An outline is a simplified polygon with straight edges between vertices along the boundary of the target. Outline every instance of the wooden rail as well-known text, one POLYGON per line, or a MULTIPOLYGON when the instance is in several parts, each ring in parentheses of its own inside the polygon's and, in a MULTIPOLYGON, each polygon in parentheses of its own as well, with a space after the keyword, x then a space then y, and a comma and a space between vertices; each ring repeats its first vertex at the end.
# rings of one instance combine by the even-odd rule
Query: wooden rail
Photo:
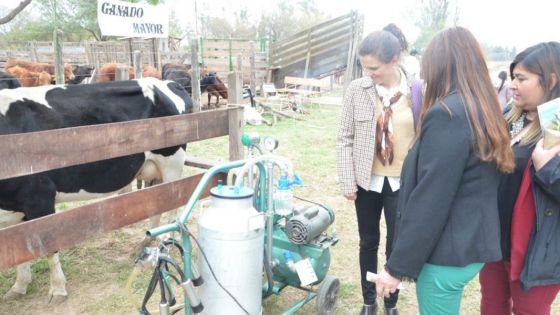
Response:
MULTIPOLYGON (((59 250, 71 247, 100 233, 114 230, 164 212, 180 207, 186 203, 203 175, 199 174, 194 176, 113 197, 108 199, 12 226, 0 230, 0 271, 24 262, 54 253, 59 250)), ((218 174, 207 187, 213 187, 219 179, 225 180, 225 174, 218 174)), ((207 188, 202 197, 208 196, 208 188, 207 188)))
MULTIPOLYGON (((0 179, 32 174, 57 168, 105 159, 227 135, 230 137, 229 145, 230 161, 244 157, 240 140, 242 129, 243 111, 242 107, 229 107, 229 108, 192 114, 108 124, 0 136, 0 158, 2 162, 0 169, 0 179)), ((117 196, 80 207, 5 228, 0 230, 0 270, 73 246, 97 234, 116 229, 176 208, 185 205, 203 174, 194 176, 117 196)), ((217 174, 207 187, 213 187, 218 179, 225 180, 225 174, 217 174)), ((207 196, 209 191, 205 191, 201 197, 207 196)))
MULTIPOLYGON (((237 107, 189 114, 116 123, 78 127, 20 134, 0 135, 0 142, 3 146, 0 150, 0 160, 3 164, 0 168, 0 179, 25 175, 62 167, 74 165, 172 146, 184 144, 190 142, 231 134, 229 117, 239 120, 237 112, 243 110, 237 107)), ((235 128, 240 128, 238 123, 235 128)))

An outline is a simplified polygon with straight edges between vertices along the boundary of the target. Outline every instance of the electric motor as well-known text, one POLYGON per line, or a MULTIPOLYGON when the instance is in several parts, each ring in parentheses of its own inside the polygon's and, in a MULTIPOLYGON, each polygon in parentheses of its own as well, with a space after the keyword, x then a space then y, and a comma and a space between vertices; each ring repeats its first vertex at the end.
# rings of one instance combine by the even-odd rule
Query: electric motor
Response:
POLYGON ((306 208, 294 210, 294 216, 287 221, 285 227, 285 232, 291 242, 297 244, 307 244, 326 230, 334 221, 334 212, 326 207, 316 206, 312 206, 306 208))

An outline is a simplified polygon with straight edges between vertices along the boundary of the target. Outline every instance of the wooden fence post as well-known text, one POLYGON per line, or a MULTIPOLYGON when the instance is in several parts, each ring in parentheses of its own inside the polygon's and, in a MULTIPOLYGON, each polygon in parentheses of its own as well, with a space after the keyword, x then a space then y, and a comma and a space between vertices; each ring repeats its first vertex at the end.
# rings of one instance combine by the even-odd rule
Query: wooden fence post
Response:
POLYGON ((32 61, 34 62, 38 62, 38 59, 36 47, 36 43, 35 41, 31 41, 29 46, 30 50, 30 56, 32 61))
POLYGON ((250 63, 250 88, 252 92, 252 93, 256 94, 256 62, 255 58, 256 53, 255 52, 254 45, 251 46, 250 63))
POLYGON ((60 29, 56 29, 53 35, 54 39, 55 65, 55 72, 56 84, 64 84, 65 82, 64 73, 63 69, 64 69, 62 54, 63 44, 63 33, 60 29))
POLYGON ((200 82, 199 80, 200 76, 200 72, 198 58, 198 43, 197 39, 192 39, 190 44, 191 54, 191 63, 192 67, 191 78, 191 92, 192 90, 191 96, 193 103, 193 112, 198 112, 201 110, 200 93, 200 82))
POLYGON ((243 146, 241 142, 241 138, 243 131, 243 107, 239 106, 232 106, 228 108, 228 118, 229 140, 229 157, 230 161, 239 160, 244 158, 243 146))
POLYGON ((229 73, 227 78, 228 86, 228 104, 240 104, 242 100, 242 81, 240 77, 240 73, 236 72, 232 72, 230 73, 229 73))
POLYGON ((118 65, 115 70, 115 79, 116 81, 123 80, 129 80, 129 66, 125 65, 118 65))
POLYGON ((139 50, 135 50, 133 53, 133 59, 134 77, 135 79, 139 79, 142 78, 142 70, 141 57, 141 53, 139 50))

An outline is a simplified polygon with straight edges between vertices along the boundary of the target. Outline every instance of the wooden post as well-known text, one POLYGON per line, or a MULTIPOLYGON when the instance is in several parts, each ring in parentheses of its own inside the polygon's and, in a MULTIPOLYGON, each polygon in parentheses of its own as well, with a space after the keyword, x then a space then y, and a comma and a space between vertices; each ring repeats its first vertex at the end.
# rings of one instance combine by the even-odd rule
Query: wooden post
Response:
POLYGON ((307 52, 305 64, 304 74, 304 78, 307 78, 311 54, 311 30, 310 30, 307 35, 307 52))
POLYGON ((159 46, 160 46, 160 39, 153 38, 153 43, 154 61, 154 65, 153 65, 156 69, 160 69, 161 57, 159 46))
POLYGON ((38 62, 37 52, 36 47, 36 43, 35 41, 31 41, 30 44, 30 59, 34 62, 38 62))
POLYGON ((139 50, 135 50, 133 53, 133 59, 134 77, 135 79, 139 79, 142 78, 142 70, 141 57, 141 53, 139 50))
POLYGON ((228 109, 228 118, 229 140, 229 157, 230 161, 239 160, 244 158, 243 146, 241 142, 241 138, 243 131, 243 107, 239 106, 229 106, 228 109))
POLYGON ((129 66, 125 65, 119 65, 116 67, 115 74, 115 79, 116 81, 123 80, 129 80, 129 66))
POLYGON ((133 63, 134 61, 133 51, 132 38, 128 38, 128 49, 130 58, 129 63, 133 63))
MULTIPOLYGON (((255 51, 254 46, 252 46, 250 58, 250 88, 253 94, 255 94, 256 90, 256 59, 256 55, 255 51)), ((262 88, 261 91, 262 93, 262 88)))
POLYGON ((191 78, 191 89, 192 91, 191 96, 193 103, 193 112, 198 112, 201 110, 200 95, 200 80, 199 82, 200 73, 198 57, 198 43, 197 39, 192 39, 190 44, 191 54, 191 63, 192 67, 191 78))
POLYGON ((244 76, 243 69, 243 64, 242 55, 240 54, 238 54, 236 58, 237 60, 237 72, 239 73, 241 80, 241 84, 243 87, 243 80, 244 76))
POLYGON ((242 100, 242 82, 240 76, 240 74, 236 72, 232 72, 230 73, 229 73, 227 78, 228 86, 228 104, 241 104, 242 100))
POLYGON ((93 53, 94 51, 95 64, 97 71, 98 75, 101 67, 101 62, 100 58, 99 47, 97 43, 94 43, 95 50, 94 48, 93 53))
POLYGON ((64 69, 62 54, 63 44, 63 31, 56 29, 53 34, 54 40, 55 63, 55 72, 56 84, 64 84, 65 81, 63 68, 64 69))
POLYGON ((361 21, 360 17, 358 16, 356 11, 353 11, 352 14, 353 23, 352 24, 352 35, 350 38, 351 41, 349 47, 346 71, 344 77, 344 83, 343 90, 345 91, 348 86, 353 79, 354 70, 354 66, 356 61, 356 55, 357 47, 359 43, 361 36, 360 31, 358 26, 361 21))

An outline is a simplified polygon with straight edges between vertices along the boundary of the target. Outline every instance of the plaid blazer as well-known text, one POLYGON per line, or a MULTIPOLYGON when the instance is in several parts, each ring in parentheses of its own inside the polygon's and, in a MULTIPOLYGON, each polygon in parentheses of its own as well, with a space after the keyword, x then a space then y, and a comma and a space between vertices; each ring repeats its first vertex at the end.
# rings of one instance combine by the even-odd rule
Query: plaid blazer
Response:
MULTIPOLYGON (((342 109, 336 138, 337 172, 342 193, 346 195, 357 191, 357 185, 368 190, 370 185, 373 162, 375 154, 376 115, 375 108, 375 103, 378 98, 377 91, 371 78, 364 77, 353 81, 349 85, 344 96, 342 109)), ((417 81, 413 81, 407 77, 407 83, 411 90, 417 81)), ((419 110, 420 105, 416 106, 416 100, 413 101, 414 110, 419 110)), ((409 98, 413 94, 421 94, 419 93, 409 93, 409 98)))

